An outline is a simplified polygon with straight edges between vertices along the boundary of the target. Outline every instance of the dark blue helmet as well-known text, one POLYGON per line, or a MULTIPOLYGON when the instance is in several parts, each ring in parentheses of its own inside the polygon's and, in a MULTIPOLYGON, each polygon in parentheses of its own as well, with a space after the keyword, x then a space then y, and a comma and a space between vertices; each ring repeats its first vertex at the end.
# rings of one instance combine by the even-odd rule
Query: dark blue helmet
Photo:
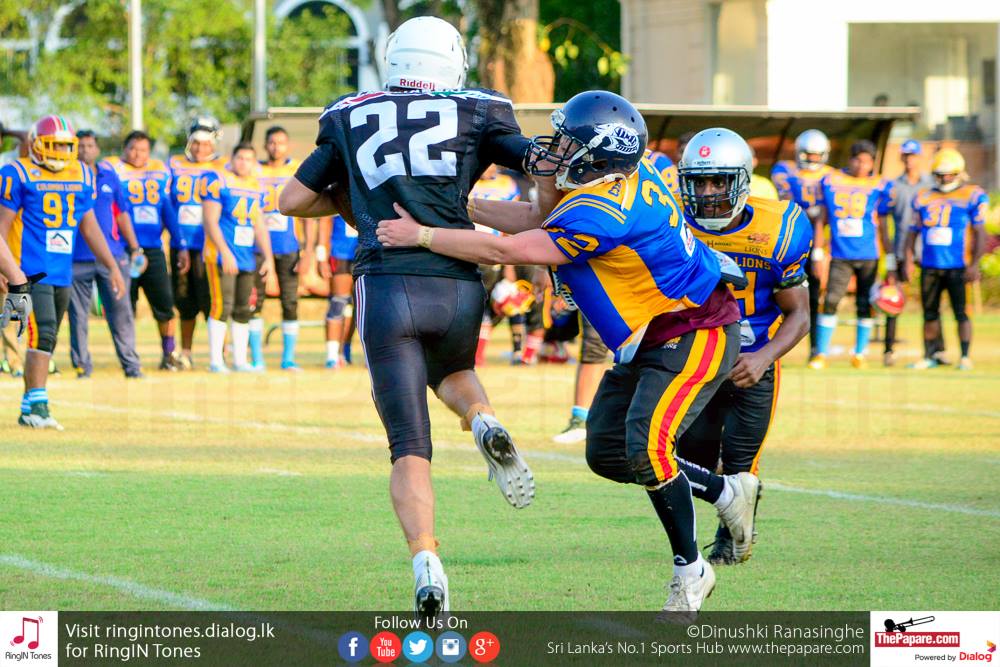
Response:
POLYGON ((575 95, 562 108, 552 112, 551 121, 556 134, 533 137, 526 164, 529 173, 542 176, 557 175, 556 184, 559 189, 568 190, 629 177, 636 170, 644 154, 647 140, 647 129, 642 115, 628 100, 616 94, 605 91, 589 91, 575 95))

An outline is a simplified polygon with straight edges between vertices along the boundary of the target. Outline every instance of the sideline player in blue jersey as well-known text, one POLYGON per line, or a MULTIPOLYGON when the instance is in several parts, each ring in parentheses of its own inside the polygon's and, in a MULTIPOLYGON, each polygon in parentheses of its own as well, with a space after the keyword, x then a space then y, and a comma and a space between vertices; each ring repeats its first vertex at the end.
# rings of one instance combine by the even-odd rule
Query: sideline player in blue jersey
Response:
MULTIPOLYGON (((86 243, 78 236, 74 243, 72 289, 68 314, 70 328, 71 360, 79 379, 91 376, 93 366, 89 346, 89 320, 95 282, 119 362, 126 378, 143 378, 136 348, 134 314, 127 299, 116 300, 112 295, 109 274, 96 260, 86 243)), ((77 134, 80 161, 95 175, 96 200, 93 211, 108 246, 118 265, 125 284, 126 292, 130 289, 130 265, 133 260, 141 261, 142 251, 138 244, 131 222, 132 208, 116 172, 108 162, 99 160, 100 152, 95 133, 91 130, 80 130, 77 134)))
POLYGON ((257 274, 273 275, 275 269, 268 230, 261 217, 261 208, 264 194, 255 173, 257 165, 256 156, 252 145, 243 142, 234 148, 228 169, 206 173, 199 182, 200 200, 204 209, 205 239, 204 252, 211 302, 208 326, 211 372, 225 373, 231 370, 225 365, 223 356, 227 321, 232 320, 233 369, 242 372, 258 370, 248 361, 249 336, 249 322, 252 312, 250 300, 257 274), (258 266, 255 249, 263 256, 263 262, 258 266))
POLYGON ((966 181, 964 157, 955 149, 942 149, 935 156, 932 164, 935 186, 918 192, 912 203, 914 215, 906 241, 907 266, 912 259, 917 236, 922 240, 921 274, 920 285, 924 324, 924 358, 912 365, 919 370, 936 366, 937 342, 941 339, 940 300, 942 292, 947 291, 957 323, 961 349, 961 359, 957 368, 961 370, 971 370, 973 366, 969 355, 972 333, 972 323, 966 312, 966 283, 979 280, 979 264, 985 249, 986 238, 984 225, 988 204, 988 197, 983 189, 966 181), (965 249, 966 236, 971 231, 973 238, 971 260, 966 264, 965 249))
POLYGON ((25 360, 24 380, 25 388, 18 423, 26 427, 64 429, 50 414, 46 387, 51 356, 55 346, 59 324, 68 306, 72 279, 72 256, 75 235, 80 232, 98 260, 109 272, 112 294, 116 300, 125 294, 123 279, 92 211, 95 200, 94 174, 77 159, 78 141, 70 125, 60 116, 45 116, 34 125, 29 135, 29 154, 0 169, 0 236, 6 238, 25 275, 45 274, 44 278, 30 287, 33 309, 28 326, 28 349, 25 360))
POLYGON ((329 246, 318 244, 315 251, 319 274, 329 281, 330 293, 325 327, 326 350, 325 368, 338 369, 346 363, 351 363, 350 344, 354 329, 354 307, 353 298, 354 280, 352 274, 358 243, 357 229, 347 223, 340 214, 320 220, 319 226, 319 238, 328 240, 329 246))
MULTIPOLYGON (((814 224, 820 217, 821 209, 818 203, 819 185, 823 177, 833 172, 833 168, 827 164, 830 151, 830 141, 824 133, 816 129, 808 129, 797 136, 794 145, 795 161, 780 161, 772 168, 771 179, 777 190, 781 200, 791 200, 797 204, 814 224)), ((808 283, 810 314, 810 359, 817 353, 817 319, 819 314, 822 277, 827 269, 828 258, 821 244, 818 248, 815 244, 805 267, 808 283)))
MULTIPOLYGON (((721 513, 744 554, 749 548, 758 480, 748 473, 723 478, 674 457, 675 440, 685 432, 733 368, 739 349, 739 308, 724 282, 719 256, 694 237, 663 180, 643 154, 647 132, 641 114, 624 98, 602 90, 577 94, 552 116, 555 136, 535 138, 525 167, 539 177, 555 175, 555 182, 539 182, 540 204, 471 200, 474 220, 512 235, 501 237, 464 230, 422 227, 397 203, 402 218, 380 223, 377 238, 388 248, 422 246, 438 253, 480 263, 549 265, 555 267, 555 281, 564 297, 575 303, 615 354, 616 365, 602 379, 587 422, 587 462, 595 473, 614 481, 644 486, 674 550, 674 575, 664 612, 696 613, 714 585, 712 566, 702 559, 696 543, 694 510, 689 480, 728 498, 721 513), (547 218, 542 218, 558 188, 566 194, 547 218)), ((730 279, 746 284, 740 271, 731 263, 730 279)))
POLYGON ((886 281, 895 281, 896 263, 884 218, 891 210, 891 184, 874 173, 876 149, 872 141, 862 140, 852 144, 847 170, 831 172, 821 180, 817 201, 822 213, 815 223, 814 248, 822 249, 824 225, 829 225, 831 262, 822 313, 817 320, 817 351, 810 361, 810 367, 817 370, 825 367, 830 344, 837 322, 837 308, 847 289, 852 276, 856 277, 856 338, 852 364, 857 369, 868 365, 865 356, 873 325, 870 292, 876 280, 880 255, 886 251, 886 281))
MULTIPOLYGON (((300 245, 294 217, 282 214, 278 209, 280 193, 289 179, 293 177, 300 162, 288 156, 288 132, 280 126, 272 126, 265 132, 265 148, 268 158, 260 164, 258 180, 264 191, 262 215, 269 232, 281 304, 283 349, 280 367, 284 370, 296 371, 300 370, 295 360, 295 352, 299 333, 298 312, 298 292, 300 271, 306 268, 307 262, 300 263, 300 245)), ((250 348, 253 366, 259 370, 264 369, 263 346, 263 321, 261 313, 266 297, 266 286, 263 276, 258 272, 254 310, 250 323, 250 348)), ((258 265, 263 264, 264 256, 258 252, 258 265)))
MULTIPOLYGON (((797 203, 752 197, 752 150, 740 136, 726 128, 704 130, 692 139, 678 167, 686 221, 698 238, 712 248, 728 254, 743 271, 748 281, 747 287, 734 291, 741 313, 741 354, 728 378, 678 442, 678 456, 714 471, 720 458, 724 475, 747 471, 757 476, 762 447, 773 419, 780 383, 780 359, 807 334, 809 326, 809 305, 804 266, 810 252, 813 228, 797 203)), ((738 564, 729 530, 720 522, 709 561, 714 564, 738 564)), ((693 487, 693 495, 713 503, 719 499, 707 494, 707 490, 693 487)))
POLYGON ((150 158, 152 139, 144 132, 135 129, 126 136, 121 159, 114 165, 128 196, 128 200, 133 210, 132 221, 137 240, 146 258, 146 270, 131 282, 131 304, 134 312, 141 289, 145 295, 156 323, 161 342, 161 355, 160 370, 171 371, 177 370, 175 351, 174 298, 167 258, 164 251, 162 236, 164 230, 168 231, 175 258, 175 272, 186 273, 191 266, 186 240, 180 231, 170 199, 171 177, 168 167, 160 160, 150 158))

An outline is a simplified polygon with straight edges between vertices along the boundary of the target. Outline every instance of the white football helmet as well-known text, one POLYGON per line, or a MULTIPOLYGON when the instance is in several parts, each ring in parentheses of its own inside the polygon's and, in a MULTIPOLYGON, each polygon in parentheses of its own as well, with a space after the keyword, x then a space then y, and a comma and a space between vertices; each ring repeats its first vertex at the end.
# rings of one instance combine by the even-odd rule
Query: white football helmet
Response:
POLYGON ((750 192, 750 176, 753 170, 751 150, 745 140, 733 131, 725 128, 712 128, 698 132, 687 145, 678 164, 678 172, 682 199, 686 213, 705 229, 717 231, 726 227, 743 211, 750 192), (726 188, 725 192, 697 194, 696 189, 696 180, 717 175, 726 179, 726 188))
POLYGON ((449 23, 436 17, 426 16, 408 19, 388 38, 385 57, 387 78, 385 88, 395 88, 425 90, 455 90, 463 87, 468 66, 467 56, 464 41, 459 32, 449 23))
POLYGON ((795 145, 796 163, 798 168, 813 171, 819 169, 828 162, 830 149, 830 142, 828 138, 822 131, 815 129, 810 129, 803 132, 796 138, 795 145), (815 162, 808 159, 808 154, 818 154, 822 156, 820 162, 815 162))

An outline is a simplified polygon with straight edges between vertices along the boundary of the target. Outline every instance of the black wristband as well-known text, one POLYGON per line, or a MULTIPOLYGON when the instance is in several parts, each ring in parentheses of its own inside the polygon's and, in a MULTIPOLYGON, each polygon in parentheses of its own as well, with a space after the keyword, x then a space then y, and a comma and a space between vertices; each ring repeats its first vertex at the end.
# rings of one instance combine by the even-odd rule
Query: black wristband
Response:
POLYGON ((14 294, 29 294, 31 290, 30 287, 30 283, 25 283, 17 285, 9 284, 8 287, 8 292, 14 294))

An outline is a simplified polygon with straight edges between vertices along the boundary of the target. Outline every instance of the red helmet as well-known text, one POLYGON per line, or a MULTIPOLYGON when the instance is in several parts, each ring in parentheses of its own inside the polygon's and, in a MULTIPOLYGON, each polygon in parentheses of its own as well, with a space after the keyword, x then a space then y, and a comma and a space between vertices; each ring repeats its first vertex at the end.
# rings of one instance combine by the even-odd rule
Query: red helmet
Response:
POLYGON ((77 159, 78 151, 78 140, 71 125, 62 116, 50 115, 42 118, 36 122, 30 131, 28 140, 29 146, 29 153, 33 162, 38 165, 55 172, 62 171, 70 161, 77 159))
POLYGON ((887 315, 894 316, 901 314, 905 304, 905 298, 903 290, 897 284, 881 284, 874 287, 871 301, 878 309, 887 315))

